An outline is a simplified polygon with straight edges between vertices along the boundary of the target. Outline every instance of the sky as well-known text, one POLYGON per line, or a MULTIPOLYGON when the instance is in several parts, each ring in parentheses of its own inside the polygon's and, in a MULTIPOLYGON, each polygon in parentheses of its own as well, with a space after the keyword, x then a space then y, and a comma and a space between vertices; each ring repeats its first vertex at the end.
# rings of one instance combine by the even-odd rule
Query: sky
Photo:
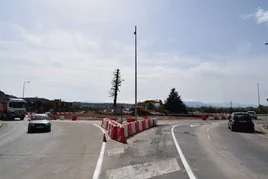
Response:
POLYGON ((138 100, 155 99, 165 100, 173 86, 177 90, 182 99, 206 102, 234 102, 246 104, 257 104, 257 83, 260 83, 260 96, 261 104, 267 105, 268 91, 268 46, 263 45, 268 41, 268 1, 262 0, 202 0, 105 0, 9 0, 0 2, 0 90, 12 95, 21 96, 24 81, 30 81, 25 87, 25 97, 44 97, 50 99, 61 99, 69 101, 113 102, 108 93, 111 86, 112 74, 119 67, 123 81, 118 98, 119 102, 134 103, 134 26, 137 25, 138 53, 138 100))

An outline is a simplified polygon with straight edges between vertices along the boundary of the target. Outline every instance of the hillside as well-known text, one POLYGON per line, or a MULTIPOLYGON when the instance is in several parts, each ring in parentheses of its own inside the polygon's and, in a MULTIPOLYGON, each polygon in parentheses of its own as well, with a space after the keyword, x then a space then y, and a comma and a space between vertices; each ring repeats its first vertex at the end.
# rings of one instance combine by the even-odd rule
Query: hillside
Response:
POLYGON ((2 91, 0 91, 0 101, 8 101, 10 97, 11 98, 18 98, 16 97, 15 96, 6 94, 2 91))

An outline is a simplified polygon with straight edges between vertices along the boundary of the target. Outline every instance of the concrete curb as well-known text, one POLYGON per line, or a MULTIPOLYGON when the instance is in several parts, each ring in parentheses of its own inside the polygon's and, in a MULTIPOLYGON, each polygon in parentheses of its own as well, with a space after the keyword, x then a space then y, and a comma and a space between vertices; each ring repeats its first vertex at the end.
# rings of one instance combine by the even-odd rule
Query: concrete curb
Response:
POLYGON ((260 127, 261 131, 267 133, 268 133, 268 129, 265 129, 264 126, 265 125, 267 124, 261 124, 260 127))
POLYGON ((265 125, 267 124, 257 124, 256 126, 255 124, 255 128, 256 130, 260 130, 260 131, 265 133, 268 134, 268 129, 265 129, 264 126, 265 125))

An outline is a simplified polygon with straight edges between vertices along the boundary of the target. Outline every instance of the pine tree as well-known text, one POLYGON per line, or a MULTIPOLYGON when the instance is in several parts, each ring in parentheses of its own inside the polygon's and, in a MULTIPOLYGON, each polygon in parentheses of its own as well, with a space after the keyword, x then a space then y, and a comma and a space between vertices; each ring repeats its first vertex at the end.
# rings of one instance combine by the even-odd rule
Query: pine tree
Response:
POLYGON ((185 105, 181 99, 181 96, 179 96, 177 90, 176 92, 175 88, 172 88, 168 98, 167 98, 164 108, 165 106, 165 110, 169 111, 167 112, 176 113, 187 113, 187 110, 185 105))

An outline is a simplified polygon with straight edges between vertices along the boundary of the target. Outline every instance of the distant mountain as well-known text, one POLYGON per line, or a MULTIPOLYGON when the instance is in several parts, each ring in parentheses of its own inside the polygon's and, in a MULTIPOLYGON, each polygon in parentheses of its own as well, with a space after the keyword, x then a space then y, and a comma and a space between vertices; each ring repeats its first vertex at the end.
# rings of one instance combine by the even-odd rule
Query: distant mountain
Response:
POLYGON ((17 98, 15 96, 6 94, 2 91, 0 91, 0 101, 5 101, 5 102, 9 100, 11 98, 17 98))
POLYGON ((38 101, 45 102, 51 101, 45 98, 31 97, 26 97, 28 98, 23 98, 28 102, 33 102, 33 103, 38 101))
MULTIPOLYGON (((99 108, 111 108, 113 107, 113 103, 100 103, 84 102, 72 102, 73 106, 80 107, 84 107, 99 108)), ((132 106, 132 104, 123 103, 119 103, 116 105, 121 106, 125 106, 123 107, 128 108, 132 106)))
MULTIPOLYGON (((224 102, 222 103, 207 103, 211 106, 216 107, 231 107, 231 103, 229 102, 224 102)), ((247 104, 233 103, 232 102, 232 107, 239 108, 253 107, 257 107, 257 105, 247 104)))
POLYGON ((196 101, 184 101, 185 105, 189 107, 193 107, 198 108, 198 107, 207 106, 207 104, 202 102, 196 101))
MULTIPOLYGON (((185 105, 189 107, 207 107, 209 106, 214 107, 218 107, 229 108, 231 106, 230 102, 213 103, 206 103, 198 101, 184 101, 185 105)), ((247 104, 232 103, 232 107, 236 108, 239 107, 243 108, 248 107, 257 107, 257 105, 247 104)))

